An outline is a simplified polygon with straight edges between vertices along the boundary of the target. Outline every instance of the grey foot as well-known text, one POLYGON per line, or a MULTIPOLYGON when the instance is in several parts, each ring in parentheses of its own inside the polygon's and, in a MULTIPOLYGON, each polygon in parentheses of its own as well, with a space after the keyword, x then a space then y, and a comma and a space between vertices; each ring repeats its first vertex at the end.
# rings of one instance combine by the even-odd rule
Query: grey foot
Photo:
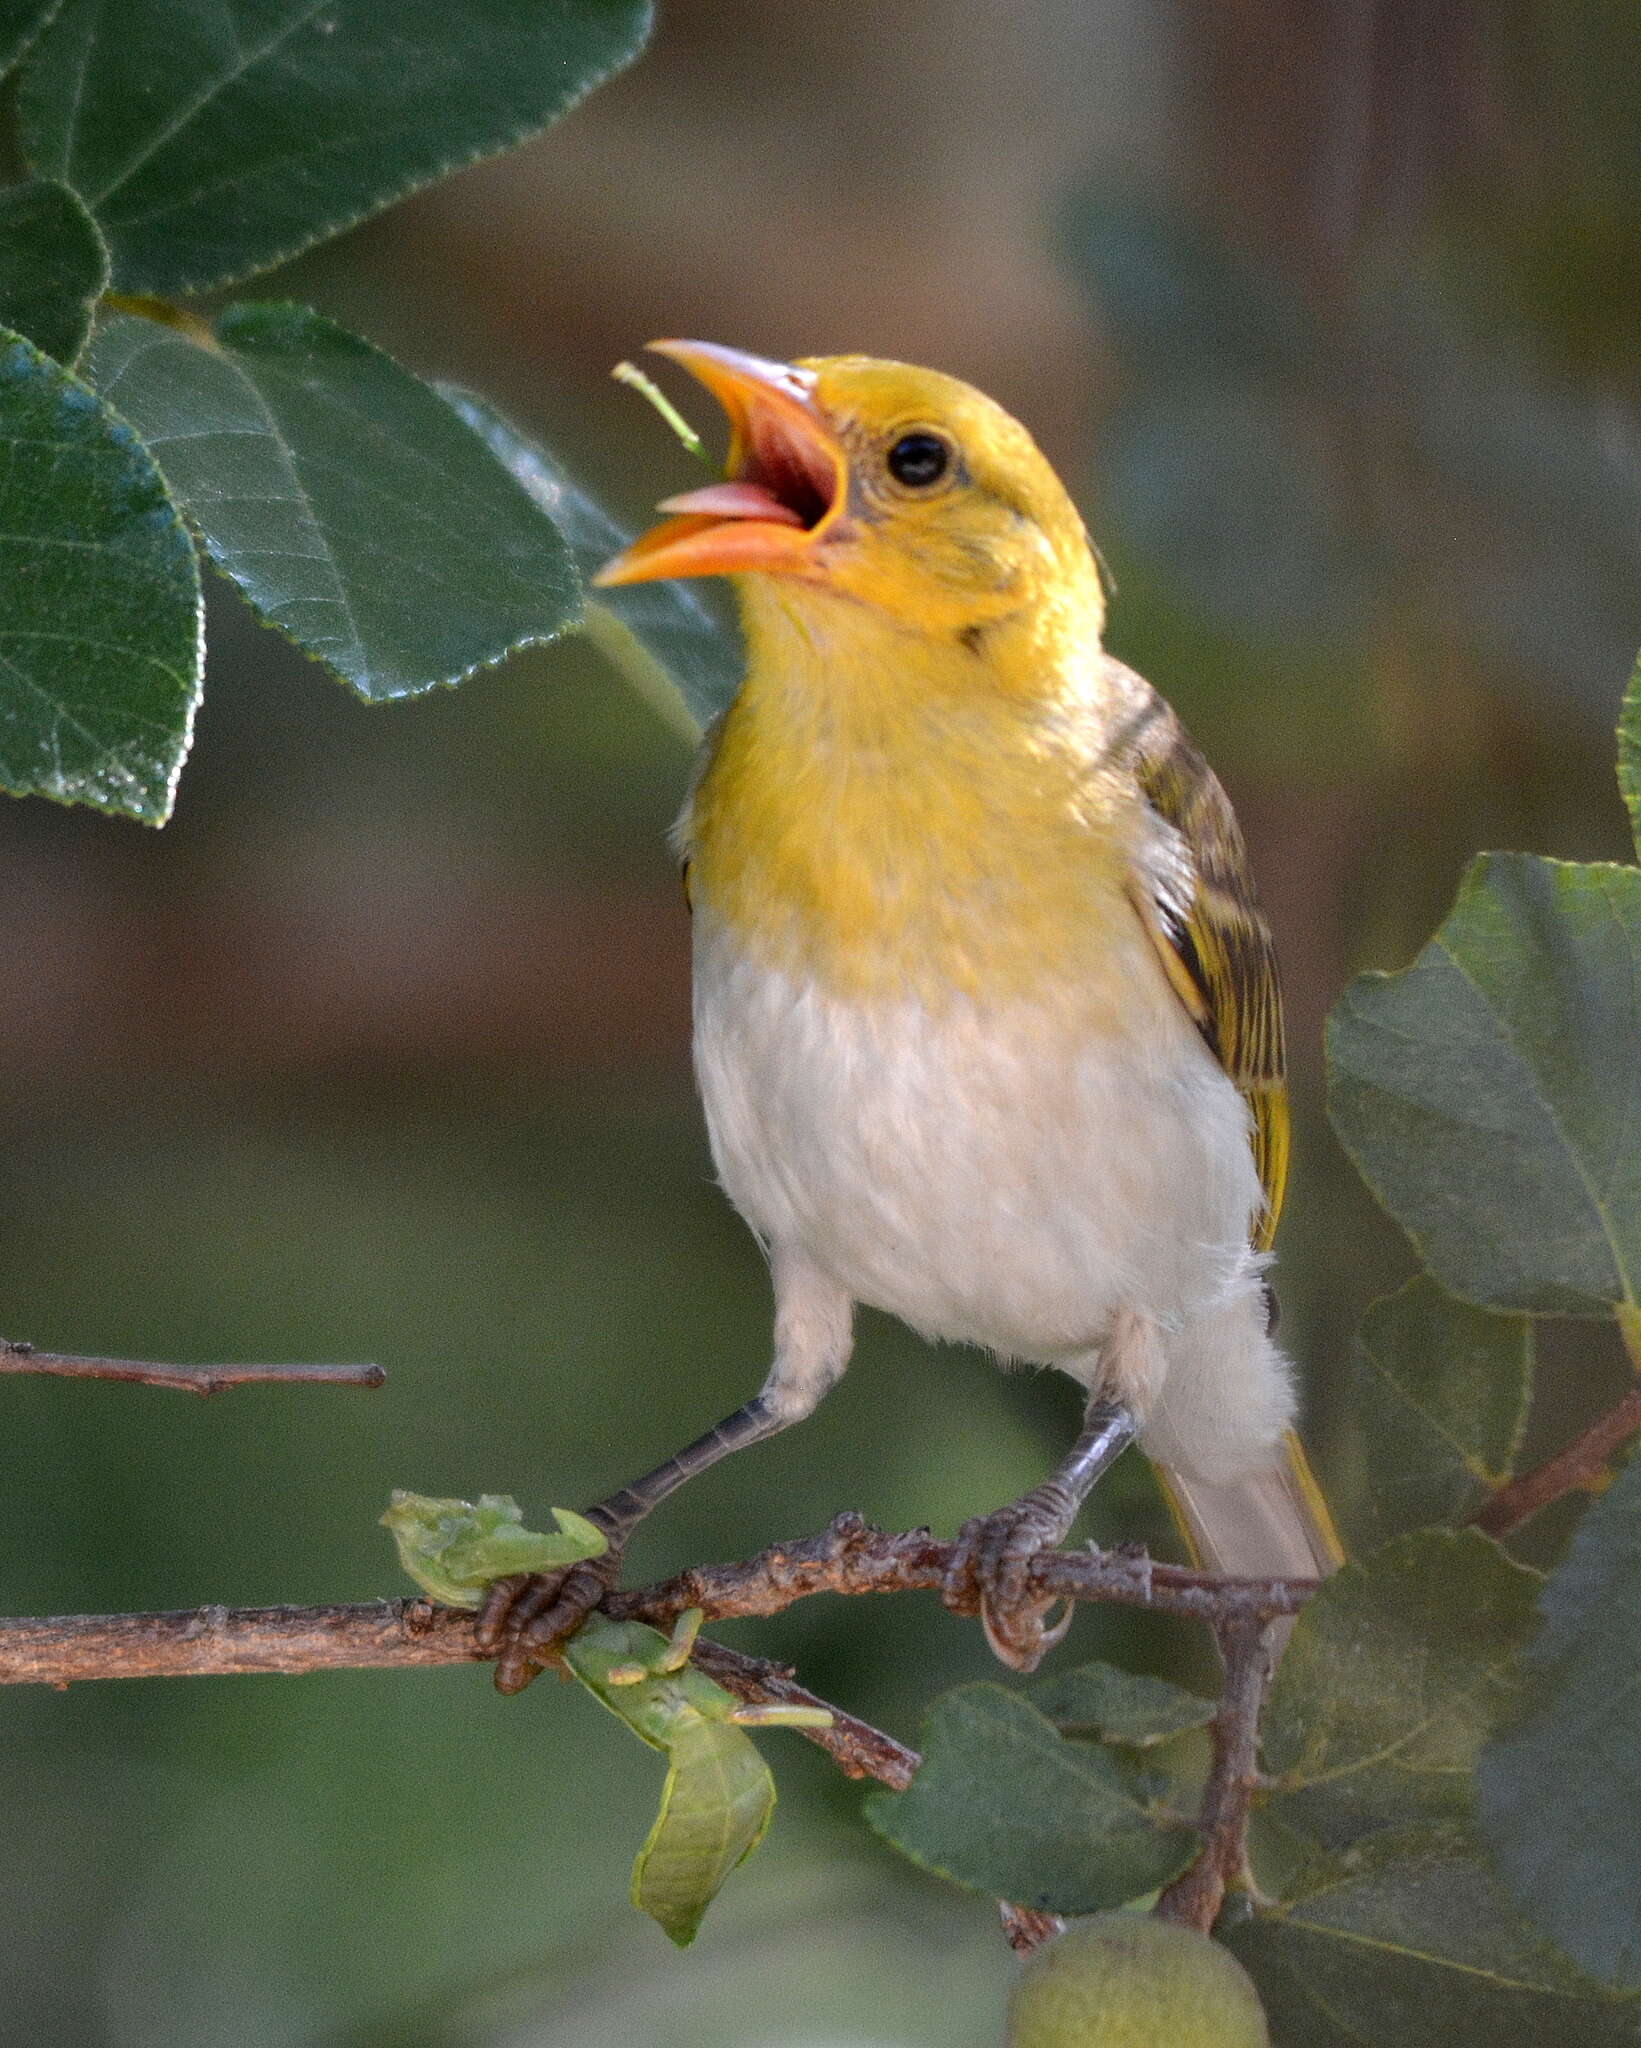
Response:
POLYGON ((941 1594, 951 1612, 969 1614, 978 1611, 991 1650, 1006 1665, 1019 1672, 1035 1671, 1043 1656, 1062 1639, 1072 1619, 1070 1606, 1056 1623, 1045 1626, 1045 1617, 1056 1603, 1033 1594, 1029 1581, 1029 1566, 1041 1551, 1057 1547, 1066 1532, 1065 1519, 1029 1495, 989 1515, 970 1519, 960 1530, 941 1594))

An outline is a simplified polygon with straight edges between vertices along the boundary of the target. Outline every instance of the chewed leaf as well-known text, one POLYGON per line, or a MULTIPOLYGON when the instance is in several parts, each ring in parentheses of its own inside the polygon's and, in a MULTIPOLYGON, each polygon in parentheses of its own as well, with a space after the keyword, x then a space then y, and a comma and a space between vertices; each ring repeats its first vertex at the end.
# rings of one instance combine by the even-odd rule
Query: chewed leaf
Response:
MULTIPOLYGON (((730 1693, 683 1660, 700 1624, 694 1609, 683 1617, 670 1638, 642 1623, 614 1621, 595 1614, 564 1644, 563 1657, 571 1672, 643 1741, 667 1755, 669 1768, 656 1821, 634 1864, 631 1897, 681 1947, 692 1941, 707 1908, 730 1872, 758 1846, 776 1804, 773 1780, 742 1724, 746 1712, 730 1693)), ((785 1725, 817 1725, 816 1715, 779 1709, 785 1725)), ((759 1720, 775 1725, 774 1713, 759 1720)))
POLYGON ((750 1738, 733 1722, 692 1718, 679 1724, 668 1742, 669 1769, 656 1821, 634 1863, 631 1894, 633 1903, 652 1916, 677 1946, 692 1942, 706 1910, 729 1874, 756 1849, 767 1830, 777 1800, 772 1776, 750 1738))
POLYGON ((551 1510, 559 1529, 553 1535, 524 1529, 521 1510, 510 1496, 485 1494, 476 1503, 394 1490, 390 1507, 379 1520, 394 1535, 402 1567, 431 1597, 451 1607, 478 1608, 489 1581, 513 1573, 549 1571, 601 1555, 608 1546, 602 1532, 582 1517, 564 1509, 551 1510))

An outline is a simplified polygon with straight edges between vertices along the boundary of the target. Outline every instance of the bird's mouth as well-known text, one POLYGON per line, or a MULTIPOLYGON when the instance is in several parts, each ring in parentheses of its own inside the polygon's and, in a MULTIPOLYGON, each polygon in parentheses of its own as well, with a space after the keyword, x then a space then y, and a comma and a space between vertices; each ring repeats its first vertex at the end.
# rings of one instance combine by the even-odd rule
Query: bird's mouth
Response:
POLYGON ((663 499, 658 509, 672 515, 645 533, 593 577, 598 586, 759 570, 797 575, 816 574, 818 547, 844 514, 849 474, 844 449, 813 403, 813 372, 710 343, 664 339, 649 346, 683 366, 721 403, 731 427, 725 481, 663 499))

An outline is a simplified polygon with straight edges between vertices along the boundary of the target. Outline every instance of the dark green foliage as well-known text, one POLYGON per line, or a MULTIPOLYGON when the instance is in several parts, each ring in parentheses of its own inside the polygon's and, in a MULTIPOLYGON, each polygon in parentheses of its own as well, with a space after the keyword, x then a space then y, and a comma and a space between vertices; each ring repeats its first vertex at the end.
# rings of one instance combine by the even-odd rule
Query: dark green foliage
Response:
POLYGON ((1097 1662, 1048 1677, 1030 1689, 1032 1704, 1065 1732, 1094 1735, 1105 1742, 1147 1749, 1177 1734, 1204 1726, 1213 1718, 1215 1703, 1156 1677, 1097 1662))
POLYGON ((216 322, 208 348, 152 321, 122 315, 99 331, 87 366, 96 384, 143 434, 216 565, 237 583, 257 613, 370 700, 407 696, 460 677, 522 645, 551 639, 577 619, 580 595, 564 542, 484 446, 431 390, 376 349, 311 311, 287 304, 252 304, 233 307, 216 322))
POLYGON ((451 170, 504 149, 544 127, 637 53, 649 29, 646 0, 327 0, 65 0, 23 75, 24 140, 33 166, 76 187, 103 225, 121 291, 183 294, 249 276, 355 223, 451 170))
MULTIPOLYGON (((92 802, 158 823, 167 815, 198 700, 197 571, 167 487, 215 562, 263 617, 368 699, 416 695, 580 622, 580 585, 563 537, 501 460, 424 383, 320 315, 289 305, 231 306, 210 329, 155 299, 133 299, 102 326, 87 367, 91 383, 144 439, 153 457, 78 387, 62 387, 83 444, 92 419, 155 498, 152 520, 117 537, 101 512, 88 520, 79 469, 42 462, 30 384, 45 372, 12 368, 5 400, 25 455, 7 481, 17 507, 5 546, 30 551, 6 628, 12 655, 0 692, 0 788, 92 802), (167 617, 131 571, 142 545, 176 597, 167 617), (57 547, 46 631, 29 605, 46 545, 57 547), (66 568, 66 538, 90 545, 76 574, 66 568)), ((182 293, 251 273, 309 246, 434 178, 539 130, 637 52, 649 30, 649 0, 352 0, 67 0, 59 7, 0 2, 0 67, 30 52, 20 93, 25 147, 39 176, 0 194, 0 320, 66 364, 76 359, 110 274, 126 294, 182 293)))
POLYGON ((1024 1699, 992 1684, 962 1686, 936 1703, 923 1728, 924 1762, 907 1793, 873 1792, 866 1805, 873 1826, 913 1861, 970 1887, 1024 1905, 1076 1915, 1122 1904, 1167 1883, 1189 1863, 1197 1845, 1189 1830, 1154 1819, 1134 1795, 1129 1774, 1104 1746, 1068 1741, 1024 1699))
POLYGON ((1530 1401, 1533 1349, 1532 1325, 1526 1317, 1491 1314, 1448 1296, 1424 1275, 1369 1308, 1357 1337, 1351 1402, 1365 1472, 1357 1518, 1366 1545, 1419 1525, 1459 1521, 1511 1475, 1530 1401))
MULTIPOLYGON (((739 684, 741 669, 736 635, 726 613, 699 584, 661 580, 595 592, 587 601, 587 631, 600 639, 602 621, 632 637, 657 666, 662 684, 670 681, 695 727, 705 727, 726 708, 739 684)), ((455 387, 440 387, 442 396, 484 441, 564 535, 578 570, 587 578, 626 547, 631 537, 554 457, 521 433, 483 401, 455 387)))
POLYGON ((0 74, 11 70, 24 54, 61 4, 61 0, 0 0, 0 74))
POLYGON ((1412 967, 1394 976, 1363 976, 1348 991, 1329 1022, 1330 1107, 1341 1136, 1379 1198, 1409 1233, 1438 1282, 1464 1298, 1492 1308, 1605 1315, 1641 1288, 1641 1018, 1641 871, 1490 853, 1471 865, 1452 913, 1412 967))
POLYGON ((71 368, 89 332, 93 308, 108 283, 108 256, 95 223, 72 191, 48 179, 34 179, 0 191, 0 323, 25 336, 46 354, 71 368))
POLYGON ((1526 1690, 1518 1719, 1482 1755, 1478 1775, 1479 1808, 1485 1839, 1518 1906, 1584 1968, 1615 1984, 1641 1988, 1641 1885, 1637 1884, 1637 1848, 1641 1829, 1641 1462, 1633 1462, 1582 1518, 1567 1559, 1545 1587, 1540 1606, 1544 1622, 1525 1659, 1526 1690))
POLYGON ((1264 1755, 1304 1824, 1322 1833, 1355 1833, 1364 1826, 1453 1816, 1466 1812, 1476 1752, 1511 1694, 1515 1654, 1529 1631, 1539 1579, 1480 1532, 1426 1529, 1392 1541, 1363 1561, 1347 1563, 1302 1612, 1277 1672, 1264 1721, 1264 1755))
POLYGON ((202 611, 195 552, 153 460, 136 437, 72 375, 15 335, 0 338, 0 561, 0 786, 123 812, 150 824, 164 822, 189 742, 200 688, 202 611))
POLYGON ((1381 1835, 1301 1896, 1225 1930, 1230 1945, 1253 1977, 1267 2008, 1275 2048, 1497 2048, 1505 2042, 1557 2048, 1622 2048, 1641 2040, 1641 2001, 1617 1999, 1590 1982, 1515 1917, 1460 1833, 1422 1829, 1381 1835))

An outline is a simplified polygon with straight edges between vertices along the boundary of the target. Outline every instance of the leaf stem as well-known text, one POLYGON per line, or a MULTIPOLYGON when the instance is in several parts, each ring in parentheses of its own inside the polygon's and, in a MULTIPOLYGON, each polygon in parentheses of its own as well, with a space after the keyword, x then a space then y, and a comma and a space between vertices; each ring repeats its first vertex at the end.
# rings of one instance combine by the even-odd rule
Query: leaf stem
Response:
POLYGON ((1597 1491, 1606 1480, 1611 1459, 1624 1443, 1641 1429, 1641 1386, 1631 1388, 1621 1399, 1556 1454, 1497 1490, 1471 1518, 1472 1525, 1498 1539, 1510 1534, 1556 1500, 1573 1491, 1597 1491))
POLYGON ((655 408, 690 454, 708 467, 713 467, 712 461, 699 435, 649 376, 630 361, 622 360, 610 371, 614 380, 636 390, 655 408))

